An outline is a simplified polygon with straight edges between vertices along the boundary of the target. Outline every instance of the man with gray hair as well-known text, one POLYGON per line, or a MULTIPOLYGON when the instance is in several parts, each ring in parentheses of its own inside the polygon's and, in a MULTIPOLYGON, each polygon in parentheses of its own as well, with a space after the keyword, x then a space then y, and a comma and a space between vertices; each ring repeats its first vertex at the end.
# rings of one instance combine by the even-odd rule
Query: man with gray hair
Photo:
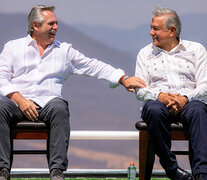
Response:
POLYGON ((142 111, 141 118, 147 123, 149 132, 155 145, 155 150, 162 166, 165 170, 168 177, 173 180, 189 180, 193 178, 188 172, 180 168, 178 165, 175 154, 171 150, 171 138, 169 130, 171 122, 181 121, 185 127, 189 129, 190 142, 192 146, 193 157, 192 162, 192 172, 196 179, 197 180, 207 180, 207 107, 206 105, 207 101, 206 97, 207 93, 207 54, 205 48, 199 43, 183 40, 180 39, 181 23, 177 13, 173 10, 165 8, 156 8, 153 13, 153 17, 151 23, 151 29, 150 34, 152 38, 153 42, 140 50, 137 57, 135 75, 141 77, 147 84, 146 88, 136 88, 136 95, 137 99, 145 102, 142 111))
POLYGON ((67 79, 70 74, 87 75, 110 82, 112 88, 122 84, 128 91, 135 92, 134 88, 141 87, 145 87, 144 81, 137 77, 130 77, 126 76, 123 70, 115 68, 96 59, 86 57, 78 51, 73 48, 71 44, 65 43, 61 43, 55 39, 56 33, 58 29, 58 22, 55 15, 53 6, 49 7, 43 6, 34 6, 28 17, 28 34, 26 37, 8 42, 5 46, 0 56, 0 92, 2 96, 0 96, 0 180, 5 180, 9 177, 11 145, 10 142, 10 127, 19 121, 26 118, 32 121, 40 120, 46 123, 50 129, 49 156, 49 164, 50 176, 52 180, 60 180, 64 179, 63 171, 67 170, 68 161, 67 156, 70 132, 69 117, 68 102, 63 99, 62 94, 63 81, 67 79))

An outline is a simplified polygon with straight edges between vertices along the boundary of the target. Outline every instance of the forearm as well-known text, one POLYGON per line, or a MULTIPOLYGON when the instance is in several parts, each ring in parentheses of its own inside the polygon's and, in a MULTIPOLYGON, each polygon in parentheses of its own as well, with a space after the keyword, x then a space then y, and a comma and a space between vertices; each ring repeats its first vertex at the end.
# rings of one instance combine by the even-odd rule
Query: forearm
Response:
POLYGON ((110 82, 110 83, 118 85, 119 79, 125 74, 123 70, 112 67, 111 65, 98 60, 94 58, 91 58, 87 57, 83 54, 76 50, 72 48, 71 48, 69 53, 68 56, 69 56, 68 59, 72 59, 71 61, 72 73, 74 74, 91 76, 96 78, 97 79, 103 79, 110 82))
POLYGON ((142 88, 136 88, 135 92, 136 96, 137 99, 141 101, 156 100, 158 98, 159 92, 156 92, 154 89, 154 91, 149 89, 149 87, 144 88, 140 89, 142 88))
POLYGON ((207 97, 207 81, 206 84, 201 85, 189 93, 184 94, 190 99, 188 100, 201 100, 207 97))
POLYGON ((5 95, 12 100, 19 106, 23 100, 27 100, 18 92, 11 92, 13 93, 9 93, 8 95, 5 95))

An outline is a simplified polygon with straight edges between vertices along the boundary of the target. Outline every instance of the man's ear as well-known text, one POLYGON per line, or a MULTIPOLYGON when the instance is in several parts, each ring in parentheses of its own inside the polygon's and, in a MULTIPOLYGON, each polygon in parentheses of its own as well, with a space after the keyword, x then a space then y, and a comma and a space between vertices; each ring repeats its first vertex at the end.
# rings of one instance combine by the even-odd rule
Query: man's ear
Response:
POLYGON ((177 30, 175 26, 172 26, 171 29, 171 35, 174 36, 176 35, 176 32, 177 30))
POLYGON ((38 30, 39 26, 37 22, 33 22, 33 26, 34 30, 38 30))

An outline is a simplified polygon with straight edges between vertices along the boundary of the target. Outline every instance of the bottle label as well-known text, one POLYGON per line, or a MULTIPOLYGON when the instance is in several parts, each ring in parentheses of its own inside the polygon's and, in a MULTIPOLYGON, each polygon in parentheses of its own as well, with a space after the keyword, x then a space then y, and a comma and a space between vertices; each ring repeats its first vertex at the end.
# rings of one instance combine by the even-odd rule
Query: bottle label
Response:
POLYGON ((134 169, 131 168, 129 169, 128 170, 128 180, 135 180, 136 178, 136 169, 132 168, 134 169))

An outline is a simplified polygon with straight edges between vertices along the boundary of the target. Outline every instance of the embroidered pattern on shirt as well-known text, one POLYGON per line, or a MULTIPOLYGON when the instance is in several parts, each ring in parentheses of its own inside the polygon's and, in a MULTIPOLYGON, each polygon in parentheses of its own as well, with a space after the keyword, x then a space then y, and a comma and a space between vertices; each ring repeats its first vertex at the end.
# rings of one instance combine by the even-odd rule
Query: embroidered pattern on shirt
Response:
POLYGON ((152 54, 150 53, 147 57, 148 62, 149 61, 153 59, 153 60, 158 58, 161 57, 162 53, 159 51, 154 52, 153 50, 152 54))
POLYGON ((188 52, 182 51, 181 50, 179 54, 174 54, 174 57, 187 60, 189 61, 191 61, 189 60, 195 56, 195 52, 193 51, 188 52))
POLYGON ((196 82, 194 75, 188 74, 189 73, 180 72, 179 74, 179 78, 182 82, 183 81, 196 82))
POLYGON ((162 82, 166 82, 168 80, 166 78, 157 76, 154 76, 151 81, 151 83, 157 84, 162 82))

